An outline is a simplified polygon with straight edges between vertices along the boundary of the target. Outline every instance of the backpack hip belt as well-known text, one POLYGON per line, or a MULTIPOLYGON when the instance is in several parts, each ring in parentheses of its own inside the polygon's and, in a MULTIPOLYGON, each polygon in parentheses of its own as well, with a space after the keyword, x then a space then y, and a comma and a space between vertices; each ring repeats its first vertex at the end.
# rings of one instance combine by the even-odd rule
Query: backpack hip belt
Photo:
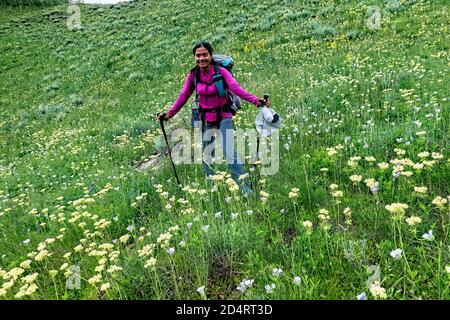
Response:
POLYGON ((221 120, 222 120, 221 113, 222 112, 231 113, 228 111, 226 111, 229 106, 229 102, 227 104, 221 107, 209 108, 202 108, 199 104, 198 108, 200 115, 201 120, 202 122, 202 126, 206 123, 207 123, 205 115, 207 113, 215 113, 216 115, 216 121, 212 122, 207 122, 213 124, 213 126, 219 128, 221 120))

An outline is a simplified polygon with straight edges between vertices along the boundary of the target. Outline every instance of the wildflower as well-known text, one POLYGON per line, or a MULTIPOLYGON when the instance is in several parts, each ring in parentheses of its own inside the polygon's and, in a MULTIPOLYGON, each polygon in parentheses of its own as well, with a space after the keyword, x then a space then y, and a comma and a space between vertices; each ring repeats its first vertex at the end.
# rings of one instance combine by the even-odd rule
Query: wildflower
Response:
POLYGON ((402 254, 402 250, 398 248, 390 252, 390 256, 395 260, 397 260, 401 258, 402 254))
POLYGON ((272 271, 272 273, 274 276, 278 276, 283 272, 282 269, 278 268, 274 268, 272 271))
POLYGON ((450 274, 450 265, 446 265, 445 267, 445 271, 449 274, 450 274))
POLYGON ((109 289, 111 285, 109 284, 111 283, 105 283, 100 287, 100 291, 104 291, 103 292, 109 289))
POLYGON ((96 266, 94 270, 96 271, 94 272, 99 272, 99 273, 103 271, 105 269, 105 265, 101 264, 101 265, 96 266))
POLYGON ((69 265, 67 264, 69 263, 64 263, 60 268, 61 271, 65 270, 69 265))
POLYGON ((35 280, 38 276, 38 273, 34 273, 30 275, 28 275, 22 278, 22 282, 23 281, 29 284, 35 281, 35 280))
POLYGON ((186 245, 184 240, 181 240, 179 243, 180 247, 185 247, 186 245))
POLYGON ((377 160, 372 156, 368 156, 364 158, 366 159, 365 160, 368 162, 374 162, 377 160))
POLYGON ((246 211, 247 215, 252 215, 253 214, 253 210, 248 210, 246 211))
POLYGON ((247 288, 251 287, 254 281, 253 279, 244 279, 242 282, 241 281, 237 287, 237 290, 243 293, 245 292, 247 288))
POLYGON ((319 212, 319 216, 318 216, 320 220, 322 220, 323 222, 327 222, 325 221, 330 220, 329 213, 329 211, 325 209, 320 209, 319 212))
POLYGON ((447 203, 447 199, 440 196, 437 196, 434 200, 433 198, 432 204, 436 205, 439 209, 443 209, 446 203, 447 203))
POLYGON ((423 194, 427 192, 428 190, 428 188, 426 187, 414 187, 414 191, 417 193, 419 193, 423 194))
POLYGON ((370 289, 371 294, 376 298, 378 298, 385 299, 387 296, 384 288, 381 287, 379 282, 377 281, 376 281, 371 284, 370 289))
POLYGON ((308 220, 307 220, 303 222, 303 226, 308 229, 312 228, 313 226, 312 222, 308 220))
POLYGON ((371 188, 376 182, 375 179, 371 178, 367 179, 365 179, 364 182, 365 183, 367 187, 371 188))
POLYGON ((32 262, 32 260, 25 260, 27 261, 23 261, 20 265, 21 268, 25 269, 29 268, 32 262))
POLYGON ((24 272, 25 272, 25 270, 21 268, 13 268, 5 275, 3 277, 5 280, 9 278, 13 278, 14 280, 15 281, 18 277, 19 276, 24 272))
POLYGON ((108 273, 115 273, 115 272, 123 270, 123 268, 115 265, 114 265, 109 268, 107 270, 108 273))
POLYGON ((205 232, 207 232, 209 228, 209 225, 205 225, 200 228, 205 232))
POLYGON ((266 293, 273 293, 273 289, 275 288, 275 284, 273 283, 270 285, 266 285, 265 287, 266 293))
POLYGON ((420 158, 425 158, 429 157, 430 153, 426 151, 425 151, 423 152, 422 152, 416 155, 420 158))
POLYGON ((148 260, 147 260, 144 266, 144 268, 151 269, 155 267, 156 265, 157 260, 153 257, 152 257, 148 260))
POLYGON ((178 231, 179 230, 179 226, 178 225, 174 225, 176 226, 170 227, 169 226, 168 231, 174 233, 178 231))
POLYGON ((27 289, 25 293, 27 295, 32 295, 38 288, 38 286, 37 285, 33 283, 33 284, 30 285, 27 289))
POLYGON ((298 193, 293 192, 289 192, 289 195, 288 195, 290 199, 294 200, 297 199, 298 195, 298 193))
POLYGON ((175 252, 175 248, 172 247, 168 249, 167 252, 171 257, 175 252))
POLYGON ((262 197, 267 199, 269 197, 269 193, 262 191, 260 191, 261 198, 262 197))
POLYGON ((42 261, 45 257, 49 256, 49 255, 48 251, 44 249, 44 250, 41 251, 33 258, 37 261, 42 261))
POLYGON ((379 185, 378 182, 374 182, 374 183, 370 188, 370 189, 373 194, 377 193, 379 189, 379 185))
POLYGON ((403 215, 405 211, 409 206, 405 204, 399 203, 393 203, 390 205, 386 205, 385 208, 395 216, 403 216, 403 215))
POLYGON ((197 292, 201 294, 199 295, 203 295, 201 296, 205 295, 205 286, 200 286, 202 287, 197 288, 197 292))
POLYGON ((188 229, 190 229, 192 225, 192 223, 186 223, 187 230, 188 229))
POLYGON ((404 176, 409 177, 413 175, 413 172, 409 171, 403 171, 405 172, 400 172, 400 174, 404 176))
POLYGON ((333 156, 337 154, 337 150, 336 152, 335 148, 331 147, 330 148, 326 148, 327 152, 327 153, 329 156, 333 156))
POLYGON ((333 192, 332 195, 333 197, 340 198, 338 197, 343 197, 343 192, 338 190, 338 191, 333 192))
POLYGON ((130 236, 131 235, 127 234, 122 236, 119 238, 119 240, 121 243, 125 243, 129 240, 130 236))
POLYGON ((231 217, 233 220, 237 219, 238 215, 238 213, 231 213, 231 217))
POLYGON ((299 276, 295 276, 294 279, 294 284, 299 285, 301 284, 301 278, 299 276))
POLYGON ((242 181, 248 178, 249 176, 249 175, 247 172, 246 174, 240 175, 238 179, 240 181, 242 181))
POLYGON ((363 292, 357 296, 357 300, 367 300, 367 297, 365 292, 363 292))
POLYGON ((338 185, 336 184, 332 184, 328 187, 332 190, 336 190, 338 187, 338 185))
POLYGON ((389 164, 384 162, 380 163, 378 163, 378 167, 383 170, 387 169, 389 166, 389 164))
POLYGON ((102 278, 102 275, 100 274, 98 274, 94 276, 89 279, 88 278, 88 282, 92 285, 96 285, 95 284, 100 282, 102 278))
POLYGON ((153 251, 155 247, 155 244, 147 244, 149 245, 145 245, 141 250, 138 250, 139 257, 141 257, 145 256, 145 257, 149 256, 153 254, 153 251))
POLYGON ((351 225, 352 223, 351 217, 352 213, 350 208, 348 207, 346 207, 343 212, 345 217, 345 222, 347 225, 351 225))
POLYGON ((443 155, 437 152, 432 152, 432 158, 437 160, 438 159, 442 159, 443 157, 443 155))
POLYGON ((220 218, 222 216, 222 212, 221 211, 217 212, 214 216, 216 218, 220 218))
POLYGON ((433 230, 429 230, 428 232, 422 235, 422 238, 427 239, 425 240, 432 241, 434 239, 433 232, 433 230))
POLYGON ((55 277, 57 275, 58 271, 59 270, 50 270, 49 273, 51 277, 55 277))
POLYGON ((49 238, 44 241, 48 244, 50 244, 56 241, 54 238, 49 238))
POLYGON ((134 228, 134 226, 133 225, 129 225, 126 229, 127 230, 130 232, 132 232, 134 228))
POLYGON ((406 220, 407 224, 411 226, 414 226, 419 224, 423 221, 422 220, 420 217, 414 216, 410 216, 412 217, 406 218, 406 220))
POLYGON ((426 131, 418 131, 420 132, 416 132, 417 137, 418 136, 422 136, 426 134, 426 131))
POLYGON ((297 193, 301 190, 298 188, 292 188, 291 191, 295 193, 297 193))
POLYGON ((8 282, 4 282, 2 286, 3 289, 6 290, 10 289, 14 284, 14 280, 12 279, 8 282))
POLYGON ((30 239, 27 239, 22 242, 24 244, 28 244, 30 241, 30 239))
POLYGON ((353 175, 349 177, 351 178, 350 179, 353 183, 357 183, 361 181, 362 180, 362 176, 358 175, 353 175))

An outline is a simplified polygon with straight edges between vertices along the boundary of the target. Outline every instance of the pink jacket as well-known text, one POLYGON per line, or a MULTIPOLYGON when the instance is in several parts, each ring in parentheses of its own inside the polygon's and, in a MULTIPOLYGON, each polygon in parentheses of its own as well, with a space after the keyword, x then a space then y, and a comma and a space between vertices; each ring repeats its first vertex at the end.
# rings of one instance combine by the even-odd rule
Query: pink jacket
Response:
MULTIPOLYGON (((215 84, 208 85, 200 82, 196 84, 199 97, 199 104, 203 109, 222 107, 227 103, 227 98, 218 96, 218 92, 215 84)), ((259 99, 246 91, 238 84, 229 71, 224 68, 220 67, 219 71, 223 77, 227 88, 228 89, 241 98, 257 106, 259 103, 259 99)), ((178 98, 172 107, 168 112, 168 116, 171 118, 176 114, 187 101, 195 90, 194 83, 194 72, 191 71, 187 77, 181 92, 178 98)), ((200 80, 207 83, 211 82, 215 73, 213 65, 207 72, 200 71, 200 80)), ((217 120, 217 115, 213 112, 206 112, 205 117, 206 121, 213 122, 217 120)), ((232 113, 221 112, 222 119, 232 117, 232 113)))

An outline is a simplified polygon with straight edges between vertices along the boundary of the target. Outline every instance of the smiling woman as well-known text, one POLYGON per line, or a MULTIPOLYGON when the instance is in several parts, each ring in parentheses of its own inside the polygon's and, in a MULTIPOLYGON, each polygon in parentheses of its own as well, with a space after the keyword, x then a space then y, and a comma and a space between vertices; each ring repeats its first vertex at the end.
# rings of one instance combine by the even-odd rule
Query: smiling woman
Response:
POLYGON ((215 130, 219 130, 218 136, 228 165, 234 180, 240 187, 244 194, 248 195, 251 191, 248 184, 248 178, 244 178, 245 174, 242 163, 237 154, 237 152, 234 148, 234 125, 232 121, 233 114, 230 109, 230 102, 224 93, 225 88, 241 98, 253 104, 257 107, 263 105, 270 106, 270 100, 260 99, 244 90, 236 81, 228 70, 218 65, 213 57, 213 50, 211 44, 205 41, 200 41, 193 48, 193 54, 196 65, 189 73, 182 90, 178 98, 170 110, 166 113, 158 115, 158 120, 163 121, 167 121, 178 113, 178 112, 191 96, 194 91, 196 91, 196 100, 202 124, 203 150, 204 150, 203 161, 203 168, 206 176, 211 178, 215 173, 211 166, 212 162, 211 154, 214 148, 211 148, 214 141, 215 130))

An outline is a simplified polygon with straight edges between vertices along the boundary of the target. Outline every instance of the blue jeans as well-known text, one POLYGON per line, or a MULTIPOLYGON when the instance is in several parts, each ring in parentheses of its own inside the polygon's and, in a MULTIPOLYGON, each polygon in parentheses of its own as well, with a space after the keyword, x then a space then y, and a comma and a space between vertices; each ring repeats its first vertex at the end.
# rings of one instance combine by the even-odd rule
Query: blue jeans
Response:
MULTIPOLYGON (((221 119, 219 132, 220 133, 222 149, 232 177, 244 192, 247 193, 250 191, 249 187, 248 178, 246 178, 242 181, 239 181, 239 177, 244 174, 245 174, 242 162, 240 160, 234 147, 234 126, 231 118, 221 119)), ((206 122, 202 129, 203 141, 203 150, 212 143, 214 142, 213 128, 214 128, 213 124, 206 122)), ((215 175, 214 170, 211 165, 202 160, 203 169, 206 176, 215 175)), ((212 149, 211 155, 214 156, 214 149, 212 149)))

